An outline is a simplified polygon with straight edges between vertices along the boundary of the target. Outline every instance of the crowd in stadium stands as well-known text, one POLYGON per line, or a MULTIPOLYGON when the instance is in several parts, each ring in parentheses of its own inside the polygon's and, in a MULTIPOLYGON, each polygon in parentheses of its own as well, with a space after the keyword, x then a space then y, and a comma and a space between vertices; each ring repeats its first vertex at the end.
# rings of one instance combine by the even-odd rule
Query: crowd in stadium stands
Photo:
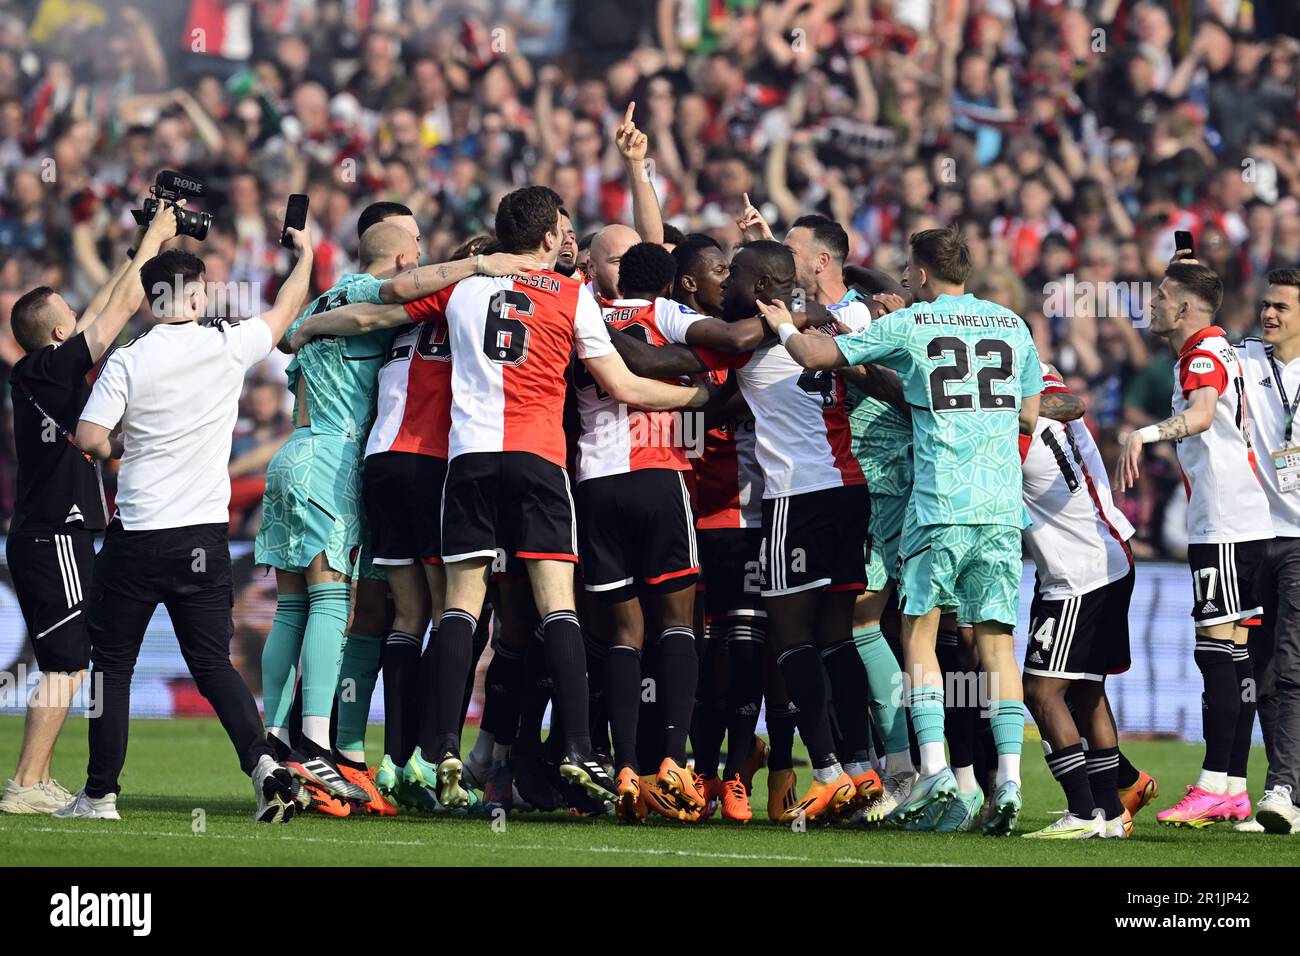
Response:
MULTIPOLYGON (((1192 231, 1198 256, 1222 275, 1228 292, 1220 318, 1234 340, 1252 332, 1264 273, 1300 262, 1299 6, 1236 0, 476 0, 49 0, 0 3, 0 374, 23 354, 8 329, 9 310, 23 290, 48 283, 81 307, 130 245, 135 208, 160 168, 180 169, 207 182, 208 194, 194 204, 217 217, 201 250, 209 281, 245 283, 269 303, 290 261, 277 242, 286 194, 308 192, 317 243, 313 296, 355 263, 357 213, 381 198, 409 204, 421 224, 426 261, 441 261, 466 238, 489 230, 499 197, 525 182, 551 184, 562 196, 580 236, 632 214, 613 134, 630 99, 650 140, 651 171, 669 222, 734 246, 746 194, 780 235, 800 212, 826 212, 849 229, 852 261, 900 274, 909 232, 957 221, 977 257, 971 290, 1017 310, 1089 410, 1089 423, 1109 461, 1121 432, 1168 415, 1172 358, 1143 329, 1147 290, 1173 252, 1174 230, 1192 231)), ((256 533, 263 467, 288 432, 282 356, 250 372, 232 456, 234 532, 256 533)), ((1178 556, 1184 549, 1182 482, 1170 446, 1121 504, 1136 527, 1138 556, 1178 556)), ((10 515, 14 470, 9 408, 0 420, 0 531, 10 515)))

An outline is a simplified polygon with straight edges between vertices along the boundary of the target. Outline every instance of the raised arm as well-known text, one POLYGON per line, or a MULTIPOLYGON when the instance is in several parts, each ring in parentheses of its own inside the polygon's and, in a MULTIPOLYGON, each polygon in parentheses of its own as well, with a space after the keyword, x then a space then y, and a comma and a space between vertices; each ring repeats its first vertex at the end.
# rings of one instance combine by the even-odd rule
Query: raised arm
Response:
POLYGON ((696 386, 680 386, 638 376, 631 372, 619 354, 615 352, 582 360, 598 385, 616 401, 632 407, 652 411, 666 411, 675 409, 700 407, 708 400, 709 392, 707 388, 696 386))
POLYGON ((637 128, 632 118, 636 105, 634 101, 628 104, 623 121, 616 132, 615 142, 622 157, 632 197, 634 227, 643 241, 660 244, 664 241, 662 213, 650 171, 646 161, 648 150, 648 136, 637 128))
POLYGON ((289 326, 305 306, 310 290, 310 282, 314 256, 311 231, 308 227, 301 230, 291 229, 287 230, 298 258, 289 275, 280 289, 272 308, 263 312, 261 317, 271 331, 272 341, 278 343, 284 336, 289 326))
POLYGON ((177 219, 170 209, 160 209, 145 232, 133 258, 128 260, 105 304, 82 330, 93 362, 97 362, 109 349, 144 298, 144 290, 139 276, 143 265, 158 254, 163 243, 176 235, 177 219))
POLYGON ((384 282, 380 288, 380 300, 385 303, 405 303, 430 295, 471 276, 477 274, 500 276, 519 274, 540 269, 543 265, 533 257, 503 253, 496 253, 443 263, 427 265, 408 270, 384 282))

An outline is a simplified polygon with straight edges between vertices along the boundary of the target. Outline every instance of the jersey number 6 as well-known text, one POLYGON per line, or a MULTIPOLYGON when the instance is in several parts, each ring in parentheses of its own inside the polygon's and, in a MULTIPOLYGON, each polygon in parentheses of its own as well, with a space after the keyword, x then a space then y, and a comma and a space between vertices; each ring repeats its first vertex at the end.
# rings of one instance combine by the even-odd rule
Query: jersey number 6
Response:
POLYGON ((503 365, 519 366, 528 358, 529 331, 525 323, 511 314, 528 317, 533 315, 534 307, 532 300, 522 291, 511 289, 502 289, 494 293, 490 300, 485 321, 483 352, 492 362, 503 365))

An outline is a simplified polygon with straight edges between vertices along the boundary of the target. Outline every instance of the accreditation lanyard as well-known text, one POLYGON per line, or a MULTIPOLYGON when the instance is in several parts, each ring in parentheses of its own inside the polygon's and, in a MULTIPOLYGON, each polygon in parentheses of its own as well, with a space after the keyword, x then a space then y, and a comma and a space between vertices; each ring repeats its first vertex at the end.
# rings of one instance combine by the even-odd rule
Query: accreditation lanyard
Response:
POLYGON ((1300 490, 1300 449, 1292 445, 1293 426, 1298 406, 1300 406, 1300 389, 1293 399, 1288 399, 1283 381, 1282 373, 1270 351, 1269 358, 1272 376, 1277 389, 1284 413, 1284 434, 1283 447, 1272 454, 1275 469, 1277 473, 1279 490, 1283 492, 1292 492, 1300 490))

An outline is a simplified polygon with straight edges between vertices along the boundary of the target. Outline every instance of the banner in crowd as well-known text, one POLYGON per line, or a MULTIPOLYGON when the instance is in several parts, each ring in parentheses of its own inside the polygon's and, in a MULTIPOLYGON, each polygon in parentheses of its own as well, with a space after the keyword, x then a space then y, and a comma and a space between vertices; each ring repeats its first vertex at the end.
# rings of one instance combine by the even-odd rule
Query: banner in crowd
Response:
MULTIPOLYGON (((1192 657, 1194 635, 1189 610, 1191 593, 1187 567, 1181 563, 1139 563, 1130 613, 1132 669, 1108 681, 1108 691, 1121 732, 1169 734, 1195 741, 1201 738, 1201 678, 1192 657)), ((131 714, 140 717, 206 716, 213 713, 194 685, 181 655, 165 609, 160 607, 152 619, 143 644, 132 685, 131 714)), ((233 663, 258 698, 261 694, 260 656, 275 610, 275 577, 253 566, 252 542, 231 542, 236 588, 234 611, 235 625, 231 651, 233 663)), ((21 713, 27 693, 18 686, 23 679, 30 685, 38 674, 1 547, 0 552, 0 713, 21 713)), ((1034 579, 1033 566, 1027 563, 1021 585, 1021 614, 1016 636, 1017 656, 1022 660, 1034 579)), ((481 660, 469 719, 474 722, 481 710, 483 672, 491 651, 481 660)), ((370 721, 383 721, 382 677, 372 699, 370 721)))

